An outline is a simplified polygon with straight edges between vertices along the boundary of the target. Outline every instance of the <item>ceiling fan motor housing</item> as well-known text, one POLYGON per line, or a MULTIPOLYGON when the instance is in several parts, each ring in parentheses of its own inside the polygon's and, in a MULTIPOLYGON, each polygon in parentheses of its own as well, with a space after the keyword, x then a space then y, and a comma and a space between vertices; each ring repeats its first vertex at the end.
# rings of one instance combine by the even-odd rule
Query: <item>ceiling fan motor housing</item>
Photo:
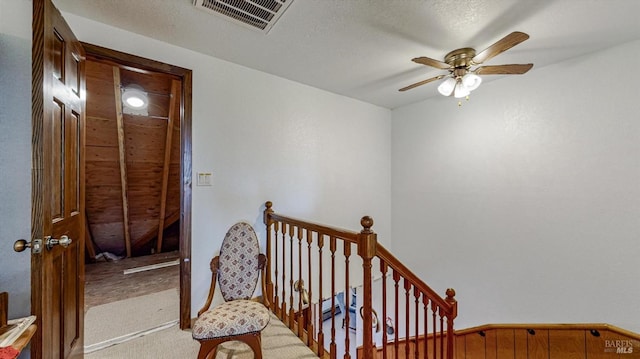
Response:
POLYGON ((460 76, 464 75, 469 68, 473 63, 472 60, 476 53, 475 49, 471 48, 462 48, 451 51, 445 57, 445 62, 450 65, 455 76, 460 76))

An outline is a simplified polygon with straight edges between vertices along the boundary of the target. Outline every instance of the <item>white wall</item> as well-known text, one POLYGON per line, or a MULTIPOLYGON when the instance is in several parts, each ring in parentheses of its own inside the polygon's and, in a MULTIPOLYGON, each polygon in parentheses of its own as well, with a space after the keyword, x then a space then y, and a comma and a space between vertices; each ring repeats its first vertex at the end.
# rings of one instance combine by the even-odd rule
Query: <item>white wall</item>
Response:
MULTIPOLYGON (((29 315, 31 310, 30 301, 31 292, 30 281, 30 251, 19 253, 13 251, 13 243, 20 238, 29 239, 31 223, 31 2, 0 0, 0 219, 0 291, 9 292, 9 318, 16 318, 29 315)), ((25 349, 19 358, 30 358, 29 349, 25 349)))
POLYGON ((456 100, 439 97, 393 111, 392 144, 393 251, 441 294, 448 287, 457 288, 459 305, 458 329, 486 323, 523 322, 604 322, 640 332, 640 285, 640 243, 640 103, 636 86, 640 79, 637 71, 626 71, 613 61, 640 52, 640 42, 636 42, 544 68, 534 68, 526 75, 514 76, 485 84, 473 93, 469 102, 458 108, 456 100))
POLYGON ((390 154, 391 114, 389 110, 333 94, 111 27, 70 14, 63 14, 80 40, 193 70, 193 172, 213 172, 213 187, 193 187, 192 232, 192 307, 194 315, 204 301, 210 280, 209 261, 218 250, 227 229, 236 221, 245 220, 253 224, 262 240, 264 236, 262 213, 264 201, 272 200, 276 211, 302 218, 356 230, 360 229, 359 221, 362 215, 371 215, 376 221, 374 228, 382 241, 390 239, 390 154))
POLYGON ((0 219, 0 291, 9 292, 9 317, 14 318, 28 315, 30 311, 30 250, 20 253, 13 252, 13 243, 20 238, 29 239, 31 223, 31 3, 0 0, 0 219))

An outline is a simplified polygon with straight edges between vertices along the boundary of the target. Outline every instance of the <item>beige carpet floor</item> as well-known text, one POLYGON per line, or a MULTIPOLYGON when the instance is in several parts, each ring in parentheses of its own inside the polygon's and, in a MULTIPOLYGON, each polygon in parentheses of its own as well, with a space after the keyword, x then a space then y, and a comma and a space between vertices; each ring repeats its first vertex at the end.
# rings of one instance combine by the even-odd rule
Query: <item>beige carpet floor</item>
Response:
POLYGON ((109 346, 116 342, 140 335, 147 330, 177 323, 179 316, 179 295, 176 288, 163 291, 96 306, 89 309, 85 316, 85 352, 90 352, 104 346, 109 346))
MULTIPOLYGON (((128 359, 165 358, 169 359, 188 358, 196 358, 199 348, 199 343, 191 338, 191 331, 181 331, 177 324, 165 329, 161 330, 85 355, 85 359, 128 359)), ((280 321, 273 314, 269 324, 262 333, 263 359, 290 359, 319 358, 310 350, 280 321)), ((253 359, 253 354, 247 345, 239 342, 229 342, 222 345, 218 350, 216 359, 253 359)))

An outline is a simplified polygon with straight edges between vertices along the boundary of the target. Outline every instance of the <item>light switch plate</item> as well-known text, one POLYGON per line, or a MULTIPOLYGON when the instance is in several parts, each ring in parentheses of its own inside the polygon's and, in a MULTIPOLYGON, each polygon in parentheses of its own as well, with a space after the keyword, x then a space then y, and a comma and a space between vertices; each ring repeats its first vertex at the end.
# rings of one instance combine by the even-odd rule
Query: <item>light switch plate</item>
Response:
POLYGON ((208 172, 199 172, 201 173, 197 173, 197 180, 196 182, 197 186, 212 186, 212 173, 208 172))

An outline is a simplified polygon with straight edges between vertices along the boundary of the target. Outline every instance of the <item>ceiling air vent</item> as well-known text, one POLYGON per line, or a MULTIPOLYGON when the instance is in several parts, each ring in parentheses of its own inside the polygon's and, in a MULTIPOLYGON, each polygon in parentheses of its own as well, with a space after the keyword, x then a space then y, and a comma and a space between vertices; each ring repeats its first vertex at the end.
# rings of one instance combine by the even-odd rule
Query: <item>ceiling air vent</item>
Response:
POLYGON ((202 10, 229 18, 236 22, 262 32, 266 34, 294 0, 193 0, 195 7, 202 10))

